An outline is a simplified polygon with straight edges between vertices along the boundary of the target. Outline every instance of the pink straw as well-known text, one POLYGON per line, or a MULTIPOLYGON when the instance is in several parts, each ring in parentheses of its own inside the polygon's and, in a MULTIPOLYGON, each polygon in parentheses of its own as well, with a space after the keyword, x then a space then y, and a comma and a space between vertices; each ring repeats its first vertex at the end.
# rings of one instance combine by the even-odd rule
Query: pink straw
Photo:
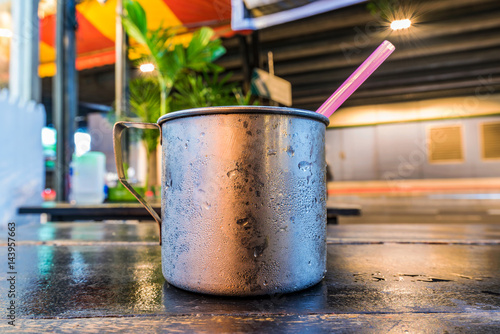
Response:
POLYGON ((344 103, 346 99, 350 97, 365 80, 382 64, 395 49, 394 45, 388 41, 386 39, 351 75, 321 106, 316 112, 329 117, 344 103))

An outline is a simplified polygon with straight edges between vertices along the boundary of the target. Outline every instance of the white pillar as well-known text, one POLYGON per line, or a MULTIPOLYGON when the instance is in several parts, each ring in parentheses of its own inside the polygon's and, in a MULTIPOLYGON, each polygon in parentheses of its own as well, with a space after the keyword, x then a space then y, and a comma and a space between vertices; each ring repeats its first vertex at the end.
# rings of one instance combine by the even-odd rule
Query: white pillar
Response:
POLYGON ((38 0, 16 0, 12 2, 12 37, 10 51, 9 85, 10 95, 15 98, 17 97, 21 101, 33 100, 39 102, 40 100, 40 80, 38 75, 39 55, 39 35, 38 0))

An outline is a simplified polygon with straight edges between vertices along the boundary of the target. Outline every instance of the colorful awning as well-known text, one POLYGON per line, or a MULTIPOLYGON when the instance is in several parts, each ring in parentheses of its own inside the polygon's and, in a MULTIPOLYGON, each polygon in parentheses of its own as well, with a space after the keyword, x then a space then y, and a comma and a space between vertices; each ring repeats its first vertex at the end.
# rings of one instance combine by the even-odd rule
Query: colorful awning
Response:
MULTIPOLYGON (((177 27, 181 33, 177 38, 179 43, 187 43, 191 38, 190 29, 204 25, 212 26, 219 36, 229 36, 233 34, 230 27, 231 11, 231 0, 139 0, 146 12, 149 28, 154 29, 161 25, 172 27, 177 27)), ((85 0, 76 6, 78 28, 76 34, 76 42, 77 52, 76 69, 81 70, 111 64, 115 62, 116 0, 101 1, 93 0, 85 0)), ((41 77, 51 76, 55 74, 55 12, 44 12, 40 24, 40 60, 39 73, 41 77)), ((136 55, 130 54, 133 59, 136 55)))

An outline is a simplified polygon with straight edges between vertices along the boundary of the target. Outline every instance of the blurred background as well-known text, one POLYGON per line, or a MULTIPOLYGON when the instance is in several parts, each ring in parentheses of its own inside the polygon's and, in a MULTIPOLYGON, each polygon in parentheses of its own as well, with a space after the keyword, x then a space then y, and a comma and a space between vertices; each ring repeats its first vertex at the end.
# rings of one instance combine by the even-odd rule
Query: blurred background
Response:
MULTIPOLYGON (((385 38, 396 46, 396 51, 344 104, 331 118, 326 137, 326 157, 328 168, 328 207, 357 207, 362 216, 339 216, 339 223, 394 222, 497 222, 500 215, 500 22, 500 3, 494 0, 346 1, 290 1, 228 0, 206 1, 142 0, 137 2, 145 13, 146 40, 168 41, 166 51, 179 44, 186 50, 201 27, 210 27, 212 58, 202 67, 173 82, 172 102, 161 109, 160 86, 167 76, 158 66, 158 59, 142 40, 130 30, 135 19, 130 14, 135 2, 116 0, 0 0, 0 106, 1 124, 0 207, 3 227, 12 219, 22 220, 17 211, 24 207, 53 207, 63 202, 73 206, 136 201, 117 181, 112 144, 112 125, 117 120, 155 121, 159 113, 206 105, 243 104, 282 105, 315 111, 385 38), (285 99, 264 94, 254 87, 259 74, 257 68, 279 79, 287 94, 285 99), (199 78, 198 84, 188 78, 199 78)), ((125 142, 128 176, 143 195, 152 200, 159 199, 157 138, 133 132, 125 142)))

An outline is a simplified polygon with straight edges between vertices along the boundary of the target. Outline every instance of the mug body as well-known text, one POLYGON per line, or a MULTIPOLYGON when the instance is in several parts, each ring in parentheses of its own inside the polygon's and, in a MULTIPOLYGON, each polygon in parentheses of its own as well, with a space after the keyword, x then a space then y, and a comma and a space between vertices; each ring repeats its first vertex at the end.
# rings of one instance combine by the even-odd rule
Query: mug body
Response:
POLYGON ((325 130, 329 120, 324 116, 303 110, 275 107, 212 107, 176 112, 163 116, 158 122, 162 130, 162 269, 167 282, 182 289, 209 294, 233 296, 245 296, 292 292, 312 286, 323 278, 326 267, 326 235, 325 130))

